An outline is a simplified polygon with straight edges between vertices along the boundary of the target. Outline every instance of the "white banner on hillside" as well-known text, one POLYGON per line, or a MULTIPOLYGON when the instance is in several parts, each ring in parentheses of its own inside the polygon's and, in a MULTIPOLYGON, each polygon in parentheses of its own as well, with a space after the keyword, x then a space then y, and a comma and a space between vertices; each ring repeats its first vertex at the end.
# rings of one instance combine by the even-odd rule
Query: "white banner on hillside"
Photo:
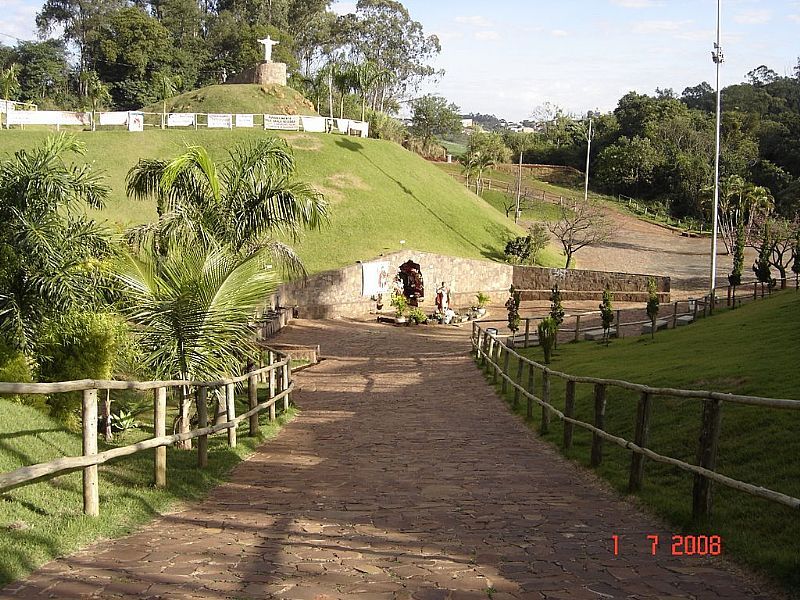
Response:
POLYGON ((390 280, 389 274, 390 264, 388 261, 374 261, 376 262, 362 263, 362 296, 368 297, 389 292, 390 280))
POLYGON ((127 111, 123 112, 103 112, 99 113, 99 125, 104 126, 123 126, 127 125, 129 113, 127 111))
POLYGON ((352 135, 357 135, 363 138, 367 138, 369 130, 369 122, 351 121, 349 127, 350 131, 348 132, 352 135))
POLYGON ((273 115, 263 114, 264 124, 264 129, 275 130, 282 130, 295 131, 299 130, 300 122, 300 117, 293 115, 273 115))
POLYGON ((233 125, 233 119, 232 114, 207 114, 207 124, 208 128, 223 128, 232 129, 233 125))
POLYGON ((4 113, 9 112, 15 109, 15 102, 13 101, 0 100, 0 113, 4 113))
POLYGON ((128 125, 128 132, 142 132, 144 129, 144 112, 129 112, 128 125))
POLYGON ((171 113, 167 115, 167 127, 185 127, 194 126, 195 122, 195 113, 171 113))
POLYGON ((254 127, 254 114, 235 114, 235 126, 238 128, 250 128, 254 127))
POLYGON ((68 125, 87 126, 91 124, 91 113, 87 112, 43 111, 29 111, 13 110, 8 113, 7 119, 9 125, 68 125))
POLYGON ((340 119, 336 118, 338 119, 334 119, 336 128, 338 132, 344 135, 348 135, 351 120, 347 119, 340 119))
POLYGON ((303 130, 309 132, 326 132, 326 128, 327 120, 325 117, 311 117, 303 116, 301 118, 303 130))

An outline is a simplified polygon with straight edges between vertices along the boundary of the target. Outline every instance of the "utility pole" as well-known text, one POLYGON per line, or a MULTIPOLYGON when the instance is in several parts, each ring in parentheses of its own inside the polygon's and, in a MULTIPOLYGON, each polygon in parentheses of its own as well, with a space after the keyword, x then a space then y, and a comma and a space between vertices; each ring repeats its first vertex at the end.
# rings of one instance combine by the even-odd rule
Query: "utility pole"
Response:
POLYGON ((717 255, 718 219, 718 212, 720 188, 719 184, 720 172, 721 122, 721 104, 720 71, 721 65, 724 61, 724 56, 721 44, 721 0, 717 0, 717 27, 716 40, 712 54, 712 58, 716 66, 716 141, 715 164, 715 180, 712 216, 711 258, 710 275, 710 301, 715 302, 717 255))

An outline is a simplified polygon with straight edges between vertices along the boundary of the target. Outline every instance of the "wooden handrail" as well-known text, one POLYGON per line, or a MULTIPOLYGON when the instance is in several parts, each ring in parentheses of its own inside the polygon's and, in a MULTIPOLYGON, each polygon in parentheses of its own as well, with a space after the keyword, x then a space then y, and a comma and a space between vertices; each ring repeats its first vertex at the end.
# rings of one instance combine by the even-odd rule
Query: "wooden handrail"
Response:
MULTIPOLYGON (((549 376, 559 377, 572 386, 576 383, 586 383, 601 387, 612 386, 639 392, 643 396, 669 396, 700 399, 717 403, 730 402, 783 409, 800 410, 800 401, 729 394, 708 391, 659 388, 618 380, 576 376, 556 371, 519 354, 500 341, 499 336, 486 333, 478 323, 474 323, 472 341, 476 354, 476 358, 502 378, 504 384, 508 384, 530 401, 540 405, 544 411, 554 414, 564 422, 590 431, 593 436, 593 464, 598 463, 602 456, 596 440, 607 440, 634 453, 658 462, 671 465, 695 474, 694 506, 695 516, 705 516, 710 509, 710 487, 707 482, 712 481, 749 494, 779 503, 794 509, 800 509, 800 499, 772 490, 728 477, 702 466, 693 465, 677 459, 659 454, 624 438, 607 433, 602 428, 571 417, 553 407, 548 399, 540 399, 533 392, 533 386, 528 390, 501 368, 490 352, 485 351, 485 340, 489 338, 491 346, 527 365, 530 370, 537 369, 549 376)), ((708 433, 709 440, 701 441, 701 453, 712 454, 711 464, 715 463, 716 437, 719 433, 717 420, 717 429, 708 433)), ((641 481, 643 466, 640 458, 632 462, 631 470, 638 485, 641 481)), ((637 415, 637 431, 647 430, 648 411, 637 415)), ((605 402, 596 402, 596 412, 599 405, 605 410, 605 402)), ((565 427, 565 446, 567 443, 567 431, 565 427)), ((571 427, 568 434, 571 446, 571 427)))
POLYGON ((0 382, 0 394, 45 394, 81 391, 89 389, 106 390, 128 390, 145 391, 164 387, 168 388, 188 386, 195 387, 201 386, 214 388, 246 381, 252 375, 258 375, 281 368, 288 363, 288 358, 282 361, 247 373, 240 376, 211 381, 181 380, 152 381, 146 382, 106 380, 93 380, 89 379, 49 383, 18 383, 0 382))

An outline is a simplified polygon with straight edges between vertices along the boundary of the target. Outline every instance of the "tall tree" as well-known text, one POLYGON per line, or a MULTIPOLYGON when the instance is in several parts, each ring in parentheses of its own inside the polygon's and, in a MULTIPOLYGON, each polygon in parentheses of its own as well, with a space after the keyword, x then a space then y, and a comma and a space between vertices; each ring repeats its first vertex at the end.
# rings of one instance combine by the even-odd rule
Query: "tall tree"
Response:
POLYGON ((575 253, 585 247, 602 243, 611 239, 613 232, 612 223, 600 207, 590 202, 588 203, 580 202, 570 208, 565 206, 560 206, 560 219, 549 224, 548 228, 561 244, 565 257, 565 269, 569 268, 575 253))
MULTIPOLYGON (((2 96, 5 103, 5 113, 7 114, 9 110, 9 103, 12 98, 20 89, 18 78, 19 66, 15 63, 0 72, 0 87, 2 90, 2 96)), ((8 123, 6 123, 6 127, 8 128, 8 123)))
POLYGON ((442 135, 461 132, 461 120, 458 106, 447 101, 445 97, 429 94, 414 100, 411 104, 412 115, 411 122, 411 130, 413 134, 421 138, 427 144, 431 142, 436 135, 442 135))

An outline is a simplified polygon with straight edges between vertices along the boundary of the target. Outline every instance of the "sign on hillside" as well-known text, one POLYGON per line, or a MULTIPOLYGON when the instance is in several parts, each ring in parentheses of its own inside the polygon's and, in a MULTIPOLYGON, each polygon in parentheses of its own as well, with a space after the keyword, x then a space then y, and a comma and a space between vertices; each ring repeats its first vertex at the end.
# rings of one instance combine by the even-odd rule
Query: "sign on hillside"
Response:
POLYGON ((326 132, 327 118, 323 117, 309 117, 303 116, 301 118, 302 122, 303 130, 309 132, 326 132))
POLYGON ((250 128, 254 127, 254 114, 235 114, 235 126, 238 128, 250 128))
POLYGON ((208 128, 221 128, 232 129, 233 125, 233 118, 231 114, 207 114, 207 124, 208 128))
POLYGON ((388 261, 376 261, 374 262, 362 263, 362 296, 368 297, 389 292, 390 280, 389 276, 390 264, 388 261))
POLYGON ((104 126, 123 126, 127 125, 129 113, 127 111, 123 112, 120 111, 116 112, 103 112, 99 113, 99 125, 104 126))
POLYGON ((190 127, 195 125, 195 113, 170 113, 167 117, 167 127, 190 127))
POLYGON ((144 129, 144 112, 135 112, 131 111, 133 112, 129 112, 128 125, 128 132, 142 132, 144 129))
POLYGON ((7 116, 7 123, 10 125, 55 125, 59 126, 64 125, 89 126, 91 123, 91 113, 87 112, 45 111, 29 111, 11 110, 7 116))
POLYGON ((263 116, 264 120, 264 129, 277 130, 282 130, 295 131, 299 130, 300 118, 294 115, 268 115, 266 114, 263 116))

